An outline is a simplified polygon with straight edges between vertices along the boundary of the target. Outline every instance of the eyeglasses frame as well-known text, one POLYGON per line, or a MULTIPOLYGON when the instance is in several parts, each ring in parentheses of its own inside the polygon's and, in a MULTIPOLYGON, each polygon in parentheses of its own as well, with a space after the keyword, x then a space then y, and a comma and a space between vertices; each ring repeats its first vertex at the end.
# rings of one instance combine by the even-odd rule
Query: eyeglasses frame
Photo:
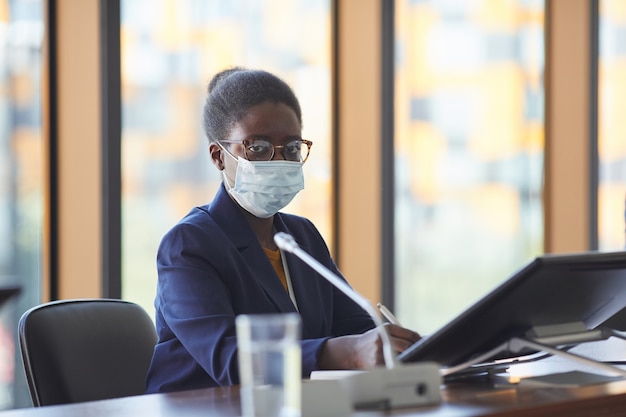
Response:
MULTIPOLYGON (((242 144, 244 148, 244 152, 246 159, 250 160, 247 154, 247 146, 251 144, 253 140, 265 140, 272 145, 272 153, 269 159, 265 161, 271 161, 274 157, 276 149, 280 149, 281 154, 285 160, 289 160, 282 153, 286 145, 276 145, 272 144, 270 140, 262 138, 247 138, 240 140, 232 140, 224 139, 217 142, 221 143, 238 144, 242 144)), ((307 145, 307 154, 300 163, 305 163, 309 156, 310 152, 313 142, 302 138, 298 138, 288 141, 298 140, 307 145)))

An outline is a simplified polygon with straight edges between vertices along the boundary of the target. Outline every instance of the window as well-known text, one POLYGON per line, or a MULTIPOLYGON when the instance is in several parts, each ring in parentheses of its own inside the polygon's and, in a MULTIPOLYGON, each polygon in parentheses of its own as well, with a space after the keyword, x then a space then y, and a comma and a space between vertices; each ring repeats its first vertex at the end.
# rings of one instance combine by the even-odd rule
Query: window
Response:
POLYGON ((543 179, 543 30, 544 2, 523 0, 503 2, 472 1, 397 0, 396 4, 395 171, 395 238, 396 258, 395 309, 403 324, 426 334, 437 329, 478 299, 531 258, 543 251, 542 183, 543 179))
POLYGON ((598 150, 599 160, 598 215, 598 245, 600 250, 621 250, 626 248, 626 141, 624 137, 626 133, 626 122, 621 113, 626 105, 626 3, 622 0, 601 0, 600 5, 600 32, 599 81, 599 118, 598 150))
POLYGON ((331 141, 330 0, 217 0, 213 1, 197 0, 121 0, 121 32, 123 124, 122 135, 122 296, 140 304, 152 313, 156 284, 155 256, 160 237, 194 206, 210 202, 221 180, 219 173, 210 162, 207 142, 202 130, 201 113, 208 82, 215 73, 232 66, 266 69, 279 75, 292 86, 301 102, 304 126, 303 137, 315 142, 311 156, 305 165, 306 187, 285 210, 309 217, 318 227, 329 243, 331 230, 331 141))
POLYGON ((44 162, 42 151, 41 84, 43 28, 42 2, 35 0, 0 0, 0 237, 0 286, 21 286, 21 293, 7 304, 0 306, 0 409, 30 406, 30 399, 23 375, 19 350, 16 342, 17 314, 38 303, 40 299, 41 275, 44 162))

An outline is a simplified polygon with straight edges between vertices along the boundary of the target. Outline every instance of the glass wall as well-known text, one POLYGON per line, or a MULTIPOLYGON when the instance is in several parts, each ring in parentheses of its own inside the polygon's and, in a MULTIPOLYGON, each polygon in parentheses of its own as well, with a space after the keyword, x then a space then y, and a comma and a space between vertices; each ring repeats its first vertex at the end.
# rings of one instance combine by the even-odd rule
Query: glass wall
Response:
POLYGON ((19 314, 40 301, 43 194, 43 174, 41 96, 41 75, 43 31, 42 1, 37 0, 0 0, 0 237, 0 287, 17 285, 21 287, 21 294, 0 307, 0 409, 29 406, 30 401, 24 378, 16 336, 19 314))
POLYGON ((537 0, 516 0, 497 2, 482 0, 396 0, 395 181, 396 311, 403 324, 427 334, 437 329, 510 275, 543 249, 543 225, 542 202, 544 127, 544 91, 542 83, 544 64, 544 3, 537 0))
POLYGON ((285 210, 308 217, 317 225, 329 244, 331 240, 331 113, 331 39, 330 0, 122 0, 121 42, 123 113, 122 154, 122 284, 123 298, 137 302, 152 313, 157 278, 155 259, 158 244, 163 234, 193 207, 210 202, 220 182, 219 173, 209 160, 207 141, 201 127, 201 114, 207 83, 216 72, 234 66, 266 69, 279 75, 293 87, 301 102, 304 122, 303 137, 314 142, 310 159, 304 164, 306 187, 285 210))
POLYGON ((598 141, 599 163, 598 216, 598 242, 600 250, 620 250, 626 248, 626 122, 622 112, 626 107, 626 0, 600 0, 600 11, 599 104, 599 128, 598 141))

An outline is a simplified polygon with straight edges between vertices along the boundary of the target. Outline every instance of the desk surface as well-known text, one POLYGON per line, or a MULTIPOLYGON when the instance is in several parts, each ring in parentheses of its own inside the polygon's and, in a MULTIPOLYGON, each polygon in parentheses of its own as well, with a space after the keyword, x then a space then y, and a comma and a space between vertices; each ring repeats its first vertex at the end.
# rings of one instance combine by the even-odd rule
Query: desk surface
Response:
MULTIPOLYGON (((360 411, 353 414, 358 417, 399 416, 529 416, 614 416, 626 414, 626 380, 577 388, 546 387, 538 388, 524 388, 514 385, 494 386, 490 381, 479 380, 471 382, 458 382, 449 384, 442 389, 443 401, 441 405, 389 411, 360 411)), ((75 404, 11 410, 0 412, 0 417, 98 417, 111 416, 122 417, 155 415, 163 417, 217 417, 241 415, 239 387, 224 387, 165 394, 155 394, 75 404)), ((521 373, 544 374, 574 369, 590 371, 565 359, 555 357, 522 366, 517 370, 521 373)), ((588 344, 581 353, 605 359, 622 360, 626 358, 626 342, 619 340, 588 344)))
MULTIPOLYGON (((441 405, 389 411, 365 411, 355 412, 354 416, 362 417, 395 416, 509 416, 564 416, 623 415, 626 411, 626 380, 608 386, 571 390, 540 388, 522 392, 514 388, 501 388, 497 389, 475 386, 458 386, 444 389, 444 401, 441 405)), ((155 394, 75 404, 11 410, 0 413, 1 417, 110 417, 150 416, 175 417, 209 417, 240 416, 239 391, 236 387, 206 389, 166 394, 155 394)))

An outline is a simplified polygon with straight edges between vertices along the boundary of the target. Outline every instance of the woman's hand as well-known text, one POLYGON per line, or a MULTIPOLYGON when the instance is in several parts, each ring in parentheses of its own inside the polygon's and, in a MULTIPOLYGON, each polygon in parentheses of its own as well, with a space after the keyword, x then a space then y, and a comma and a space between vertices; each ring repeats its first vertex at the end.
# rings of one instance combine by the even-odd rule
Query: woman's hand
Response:
MULTIPOLYGON (((384 364, 384 358, 381 339, 377 328, 374 328, 362 334, 343 336, 330 339, 325 344, 321 353, 319 363, 320 369, 367 369, 384 364)), ((419 334, 406 328, 391 324, 385 324, 384 327, 389 334, 393 350, 397 352, 402 352, 422 337, 419 334)))

